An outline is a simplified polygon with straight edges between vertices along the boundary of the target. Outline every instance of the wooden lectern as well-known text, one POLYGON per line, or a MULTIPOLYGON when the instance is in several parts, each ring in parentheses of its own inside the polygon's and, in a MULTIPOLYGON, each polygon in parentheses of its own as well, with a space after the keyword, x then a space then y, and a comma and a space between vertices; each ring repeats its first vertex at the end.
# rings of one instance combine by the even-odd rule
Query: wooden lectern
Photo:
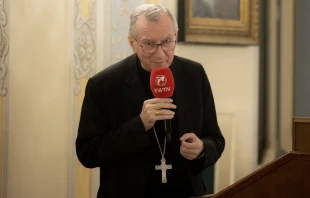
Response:
POLYGON ((200 197, 203 198, 209 197, 216 198, 287 198, 310 198, 310 118, 293 118, 293 150, 287 154, 277 159, 254 172, 243 179, 230 186, 216 194, 200 197))

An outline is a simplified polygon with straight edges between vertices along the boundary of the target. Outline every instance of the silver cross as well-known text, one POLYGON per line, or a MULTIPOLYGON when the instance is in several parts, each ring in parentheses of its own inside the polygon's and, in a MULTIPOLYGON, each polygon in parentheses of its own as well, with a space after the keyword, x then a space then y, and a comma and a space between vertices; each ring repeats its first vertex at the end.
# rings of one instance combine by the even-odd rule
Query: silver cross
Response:
POLYGON ((165 158, 162 158, 161 161, 161 165, 157 165, 155 166, 155 170, 161 170, 162 172, 162 183, 167 183, 167 181, 166 170, 171 169, 172 169, 172 165, 171 164, 169 165, 166 164, 166 162, 165 158))

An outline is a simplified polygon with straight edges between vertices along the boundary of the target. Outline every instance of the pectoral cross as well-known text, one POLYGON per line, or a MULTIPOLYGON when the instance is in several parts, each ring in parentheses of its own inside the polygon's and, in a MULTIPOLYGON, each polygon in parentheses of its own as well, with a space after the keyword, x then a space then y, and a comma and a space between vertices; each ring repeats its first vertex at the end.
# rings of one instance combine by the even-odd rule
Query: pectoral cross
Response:
POLYGON ((161 161, 161 165, 157 165, 155 166, 155 170, 161 170, 162 172, 162 183, 167 183, 167 181, 166 170, 171 169, 172 169, 172 165, 171 164, 169 165, 166 164, 166 162, 165 158, 162 158, 161 161))

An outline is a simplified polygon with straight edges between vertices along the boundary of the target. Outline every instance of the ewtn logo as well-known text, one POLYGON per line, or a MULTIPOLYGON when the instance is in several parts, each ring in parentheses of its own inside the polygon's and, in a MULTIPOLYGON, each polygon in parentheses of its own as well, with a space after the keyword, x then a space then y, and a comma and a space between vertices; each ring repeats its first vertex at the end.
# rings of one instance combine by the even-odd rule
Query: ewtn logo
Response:
POLYGON ((166 76, 162 75, 158 75, 155 77, 155 81, 156 85, 161 87, 166 85, 167 81, 167 80, 166 76))
POLYGON ((167 80, 166 76, 162 75, 157 75, 155 78, 155 84, 160 87, 161 87, 163 88, 156 88, 154 89, 155 93, 168 92, 169 92, 171 88, 170 87, 162 87, 164 86, 167 84, 167 80))

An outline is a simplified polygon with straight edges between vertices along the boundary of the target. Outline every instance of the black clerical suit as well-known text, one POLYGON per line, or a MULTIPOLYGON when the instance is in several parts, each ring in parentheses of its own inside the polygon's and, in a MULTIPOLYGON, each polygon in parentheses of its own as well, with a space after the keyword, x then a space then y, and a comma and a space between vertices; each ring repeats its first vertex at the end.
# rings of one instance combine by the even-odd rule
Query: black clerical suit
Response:
MULTIPOLYGON (((153 129, 145 131, 140 115, 144 101, 152 97, 149 87, 148 76, 141 67, 137 55, 133 54, 125 59, 105 69, 88 80, 81 115, 76 143, 76 150, 78 158, 83 165, 88 168, 100 167, 100 185, 97 197, 104 198, 116 198, 125 197, 146 198, 166 195, 171 197, 171 192, 178 197, 183 195, 187 196, 202 195, 206 193, 205 185, 203 180, 202 173, 208 166, 213 164, 220 158, 225 146, 225 141, 218 126, 214 102, 210 85, 204 69, 199 63, 183 58, 175 56, 171 68, 175 82, 175 89, 173 98, 176 105, 175 116, 172 120, 172 142, 167 144, 166 159, 168 164, 172 164, 172 170, 167 170, 167 184, 161 184, 161 170, 155 171, 155 165, 159 165, 161 156, 153 129), (180 153, 180 138, 183 134, 194 132, 204 143, 204 157, 190 161, 182 157, 180 153)), ((164 145, 163 121, 157 121, 155 127, 162 149, 164 145)))

